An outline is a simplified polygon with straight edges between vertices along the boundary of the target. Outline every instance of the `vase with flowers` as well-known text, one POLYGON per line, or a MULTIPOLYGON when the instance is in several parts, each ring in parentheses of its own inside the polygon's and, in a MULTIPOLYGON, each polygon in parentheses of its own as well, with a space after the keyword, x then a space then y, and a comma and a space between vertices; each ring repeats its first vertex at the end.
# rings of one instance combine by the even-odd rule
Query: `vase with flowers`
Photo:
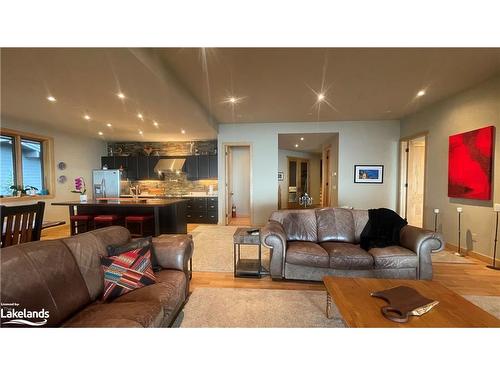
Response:
POLYGON ((83 177, 76 177, 74 181, 74 185, 75 189, 70 192, 81 194, 80 195, 80 202, 87 202, 86 187, 83 177))

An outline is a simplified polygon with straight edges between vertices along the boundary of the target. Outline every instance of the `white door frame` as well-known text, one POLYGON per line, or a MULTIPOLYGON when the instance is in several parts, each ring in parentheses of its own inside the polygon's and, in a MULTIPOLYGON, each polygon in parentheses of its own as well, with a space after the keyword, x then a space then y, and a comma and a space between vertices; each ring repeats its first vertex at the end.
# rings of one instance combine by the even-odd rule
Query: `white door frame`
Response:
MULTIPOLYGON (((401 179, 406 176, 401 176, 401 155, 401 142, 408 142, 414 139, 421 138, 425 138, 424 168, 424 181, 423 204, 423 210, 422 227, 426 229, 426 221, 425 208, 427 205, 426 197, 427 199, 427 191, 428 173, 427 169, 428 151, 428 131, 425 131, 408 136, 400 138, 398 145, 398 186, 397 207, 398 213, 401 209, 401 179)), ((406 174, 408 175, 408 152, 404 161, 407 163, 406 174)), ((407 204, 407 190, 408 186, 406 186, 406 206, 407 204)), ((407 178, 405 184, 408 184, 407 178)))
POLYGON ((250 225, 253 225, 254 219, 253 194, 253 144, 246 142, 224 142, 222 146, 223 152, 223 161, 224 173, 222 174, 224 177, 223 185, 224 197, 223 201, 224 207, 223 213, 225 216, 222 222, 226 225, 228 224, 229 218, 227 215, 231 208, 227 207, 228 201, 228 190, 227 177, 230 172, 228 169, 227 162, 226 154, 229 147, 249 147, 249 166, 250 174, 249 178, 250 190, 249 188, 250 196, 250 225))

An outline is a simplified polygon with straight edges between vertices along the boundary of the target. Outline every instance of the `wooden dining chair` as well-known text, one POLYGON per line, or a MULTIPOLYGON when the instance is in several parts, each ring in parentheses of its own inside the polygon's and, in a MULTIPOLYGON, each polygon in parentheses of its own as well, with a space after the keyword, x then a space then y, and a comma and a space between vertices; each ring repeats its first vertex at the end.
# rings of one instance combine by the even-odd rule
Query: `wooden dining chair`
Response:
POLYGON ((41 234, 44 210, 45 206, 45 202, 40 202, 31 205, 11 206, 0 206, 1 226, 2 226, 1 239, 1 248, 14 245, 21 243, 40 240, 41 234))

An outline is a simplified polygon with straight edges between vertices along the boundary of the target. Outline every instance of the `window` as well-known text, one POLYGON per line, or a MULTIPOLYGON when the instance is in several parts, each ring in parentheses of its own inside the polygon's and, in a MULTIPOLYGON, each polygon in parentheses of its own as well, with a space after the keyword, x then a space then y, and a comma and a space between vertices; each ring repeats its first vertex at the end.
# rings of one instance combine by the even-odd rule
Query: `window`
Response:
POLYGON ((16 190, 10 188, 13 186, 20 187, 21 195, 29 197, 36 194, 39 200, 39 195, 49 196, 53 190, 53 178, 52 163, 48 161, 52 159, 52 139, 36 135, 24 133, 6 129, 2 129, 0 137, 0 198, 6 198, 16 196, 16 190))
POLYGON ((15 168, 14 145, 14 138, 10 136, 6 136, 2 135, 0 138, 0 181, 0 195, 11 195, 12 191, 11 191, 10 187, 15 184, 15 174, 16 168, 15 168))

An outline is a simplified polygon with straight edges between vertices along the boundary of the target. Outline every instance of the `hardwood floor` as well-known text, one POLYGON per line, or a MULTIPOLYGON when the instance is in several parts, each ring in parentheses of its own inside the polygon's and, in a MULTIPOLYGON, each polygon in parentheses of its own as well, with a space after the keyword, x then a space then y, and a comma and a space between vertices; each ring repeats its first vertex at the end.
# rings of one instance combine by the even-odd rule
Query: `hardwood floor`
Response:
MULTIPOLYGON (((487 263, 471 257, 466 257, 475 263, 434 263, 434 280, 438 281, 455 292, 462 295, 475 295, 500 296, 500 271, 493 270, 486 267, 487 263)), ((191 290, 201 287, 234 288, 290 289, 299 290, 325 290, 323 284, 318 282, 272 281, 270 277, 264 277, 260 279, 238 278, 234 278, 232 273, 198 272, 194 272, 191 284, 191 290)), ((69 226, 62 226, 60 227, 50 228, 42 231, 42 240, 56 239, 69 236, 69 226)), ((194 230, 199 224, 188 224, 188 232, 194 230)))
POLYGON ((233 226, 250 226, 251 224, 251 222, 250 217, 241 216, 241 217, 230 218, 229 223, 228 225, 233 226))

